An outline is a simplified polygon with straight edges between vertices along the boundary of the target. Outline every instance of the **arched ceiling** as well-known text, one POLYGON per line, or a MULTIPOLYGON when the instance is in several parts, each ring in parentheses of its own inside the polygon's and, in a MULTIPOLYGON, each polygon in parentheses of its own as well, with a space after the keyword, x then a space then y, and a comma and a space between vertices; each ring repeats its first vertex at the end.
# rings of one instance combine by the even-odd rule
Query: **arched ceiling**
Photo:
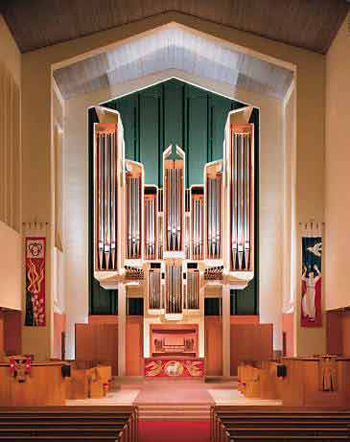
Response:
POLYGON ((166 26, 102 53, 98 54, 57 70, 53 74, 64 98, 68 99, 103 88, 133 80, 158 72, 174 69, 210 79, 215 81, 229 84, 232 89, 241 89, 277 98, 283 99, 293 79, 293 72, 287 69, 262 60, 234 49, 197 33, 193 33, 188 29, 173 24, 166 26))
POLYGON ((125 24, 166 12, 175 11, 201 18, 213 22, 268 38, 273 40, 325 54, 345 17, 349 6, 348 0, 152 0, 0 0, 0 9, 21 51, 25 52, 66 41, 125 24))

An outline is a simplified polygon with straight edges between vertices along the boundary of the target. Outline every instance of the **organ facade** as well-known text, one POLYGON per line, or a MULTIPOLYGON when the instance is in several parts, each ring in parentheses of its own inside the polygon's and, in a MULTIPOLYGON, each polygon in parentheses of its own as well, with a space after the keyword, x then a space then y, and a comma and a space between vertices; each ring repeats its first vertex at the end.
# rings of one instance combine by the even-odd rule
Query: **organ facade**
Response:
POLYGON ((96 107, 98 122, 94 124, 94 193, 94 276, 104 289, 136 289, 144 299, 144 356, 148 358, 154 355, 204 357, 203 319, 204 315, 204 298, 209 287, 226 288, 222 296, 229 296, 229 289, 244 289, 254 276, 254 125, 249 123, 252 107, 247 107, 230 112, 227 117, 223 149, 223 158, 206 164, 203 171, 203 182, 186 188, 185 184, 186 168, 186 155, 180 145, 170 145, 163 153, 163 187, 144 184, 147 171, 142 164, 125 158, 123 127, 120 115, 117 111, 101 107, 96 107), (157 324, 157 333, 151 333, 157 324))

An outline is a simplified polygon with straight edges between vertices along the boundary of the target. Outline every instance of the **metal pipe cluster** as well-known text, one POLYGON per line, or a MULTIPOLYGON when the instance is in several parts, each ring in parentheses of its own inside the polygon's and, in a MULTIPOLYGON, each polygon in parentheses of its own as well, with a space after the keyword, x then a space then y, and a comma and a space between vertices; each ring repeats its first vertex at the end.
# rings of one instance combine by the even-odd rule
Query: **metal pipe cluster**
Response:
POLYGON ((208 177, 206 185, 207 187, 207 257, 210 259, 220 259, 221 255, 221 196, 222 186, 221 188, 222 178, 221 174, 217 174, 215 178, 208 177))
POLYGON ((150 271, 149 276, 149 308, 152 309, 160 309, 161 307, 161 273, 156 271, 150 271))
POLYGON ((166 272, 167 300, 167 313, 182 313, 182 266, 178 265, 168 264, 166 268, 166 272))
POLYGON ((144 271, 145 270, 134 267, 129 266, 125 266, 126 274, 126 279, 137 280, 143 280, 144 278, 144 271))
POLYGON ((156 259, 156 224, 157 220, 156 205, 156 198, 145 198, 145 229, 144 233, 145 237, 145 258, 149 260, 152 259, 156 259))
POLYGON ((223 266, 214 266, 216 267, 212 267, 205 269, 204 275, 204 279, 207 280, 221 280, 223 276, 223 266))
POLYGON ((181 240, 182 242, 182 231, 181 233, 182 218, 182 169, 166 169, 166 192, 167 224, 167 234, 166 238, 168 251, 180 251, 182 247, 181 240))
POLYGON ((126 202, 127 206, 127 257, 130 259, 136 259, 141 258, 141 188, 141 181, 139 177, 135 178, 127 175, 126 179, 127 193, 127 198, 126 202))
POLYGON ((193 259, 198 260, 203 260, 203 211, 204 203, 203 198, 193 198, 192 203, 192 251, 193 259))
POLYGON ((192 271, 187 273, 187 309, 199 309, 199 272, 197 271, 192 271))
POLYGON ((98 133, 96 141, 97 147, 97 157, 98 161, 97 174, 98 187, 97 191, 98 199, 98 270, 115 270, 117 265, 116 234, 117 236, 117 184, 116 161, 116 137, 115 133, 98 133))
POLYGON ((232 132, 231 171, 232 174, 231 179, 231 270, 249 270, 250 264, 250 184, 250 168, 251 142, 251 135, 246 133, 236 133, 232 132))

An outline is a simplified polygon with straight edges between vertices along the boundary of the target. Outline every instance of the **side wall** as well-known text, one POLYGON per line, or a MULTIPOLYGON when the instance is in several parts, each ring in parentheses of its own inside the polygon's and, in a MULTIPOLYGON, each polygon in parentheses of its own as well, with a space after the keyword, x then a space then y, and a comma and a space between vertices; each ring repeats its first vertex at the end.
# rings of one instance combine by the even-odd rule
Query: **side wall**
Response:
POLYGON ((326 309, 330 310, 350 306, 350 293, 348 287, 348 252, 350 248, 350 236, 349 232, 350 220, 350 195, 349 188, 350 184, 349 173, 350 158, 349 139, 350 117, 349 105, 350 101, 350 39, 347 18, 343 24, 328 53, 326 61, 327 71, 326 96, 326 183, 325 216, 325 277, 326 309))
POLYGON ((20 126, 21 55, 12 36, 0 14, 0 101, 2 109, 0 113, 0 242, 3 252, 0 258, 0 307, 17 310, 21 310, 22 304, 22 238, 20 234, 21 228, 21 159, 20 126))

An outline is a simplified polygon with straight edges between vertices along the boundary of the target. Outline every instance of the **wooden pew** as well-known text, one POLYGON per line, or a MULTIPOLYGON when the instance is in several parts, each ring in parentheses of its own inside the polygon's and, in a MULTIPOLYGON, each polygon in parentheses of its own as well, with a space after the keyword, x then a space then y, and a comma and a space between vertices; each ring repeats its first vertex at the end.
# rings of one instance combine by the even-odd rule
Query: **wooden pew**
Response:
POLYGON ((281 409, 269 410, 254 409, 249 411, 239 410, 229 406, 217 406, 211 408, 211 442, 222 442, 246 440, 277 440, 283 441, 294 440, 315 440, 332 441, 350 439, 350 412, 344 411, 337 412, 333 411, 290 411, 281 409))
POLYGON ((137 442, 138 438, 138 412, 137 407, 132 406, 104 407, 97 407, 86 406, 82 407, 56 407, 25 409, 0 409, 0 440, 19 440, 23 441, 32 440, 62 440, 66 441, 71 440, 110 440, 124 442, 137 442))

